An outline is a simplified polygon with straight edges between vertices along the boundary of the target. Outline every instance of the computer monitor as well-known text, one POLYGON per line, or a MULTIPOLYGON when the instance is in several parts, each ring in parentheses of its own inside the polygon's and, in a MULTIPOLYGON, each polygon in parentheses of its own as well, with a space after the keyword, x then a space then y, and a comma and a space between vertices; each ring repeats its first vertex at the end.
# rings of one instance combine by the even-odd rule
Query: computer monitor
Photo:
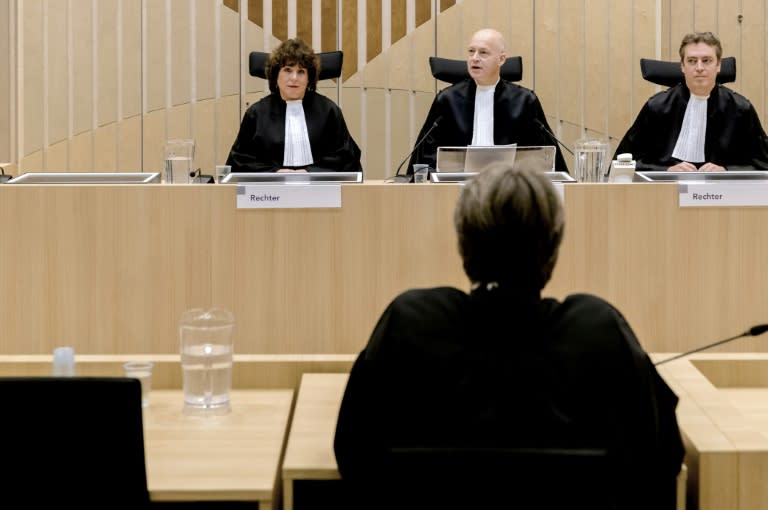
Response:
POLYGON ((8 184, 134 184, 157 183, 161 183, 160 173, 156 172, 29 172, 18 176, 8 181, 8 184))
POLYGON ((221 184, 302 184, 343 183, 360 183, 363 181, 362 172, 312 172, 304 173, 248 172, 232 172, 221 180, 221 184))
POLYGON ((430 181, 437 183, 451 183, 467 181, 492 163, 500 161, 507 161, 513 167, 523 161, 547 174, 553 182, 576 182, 567 172, 555 171, 556 146, 525 146, 505 145, 487 147, 438 147, 437 154, 436 170, 430 174, 430 181))
POLYGON ((507 161, 513 166, 523 161, 530 162, 533 167, 549 172, 555 172, 555 166, 556 146, 520 146, 513 144, 511 145, 487 146, 444 146, 437 149, 436 172, 477 172, 498 161, 507 161))

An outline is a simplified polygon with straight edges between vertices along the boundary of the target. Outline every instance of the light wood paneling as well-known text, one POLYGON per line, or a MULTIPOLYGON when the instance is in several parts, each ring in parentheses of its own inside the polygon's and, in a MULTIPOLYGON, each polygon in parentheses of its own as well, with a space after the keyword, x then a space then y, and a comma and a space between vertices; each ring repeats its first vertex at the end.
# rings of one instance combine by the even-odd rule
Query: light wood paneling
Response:
POLYGON ((192 36, 196 33, 192 31, 191 16, 189 8, 189 0, 171 0, 170 25, 170 48, 166 49, 167 55, 166 66, 170 66, 171 72, 169 78, 170 82, 170 104, 165 107, 173 107, 189 104, 191 99, 190 86, 196 78, 192 72, 192 36))
POLYGON ((23 43, 20 49, 20 59, 19 66, 25 71, 21 77, 20 102, 24 118, 20 127, 21 142, 20 159, 39 151, 44 147, 43 130, 44 126, 41 122, 44 117, 45 94, 43 70, 44 66, 43 29, 43 17, 42 2, 38 0, 19 4, 22 30, 19 36, 23 43))
MULTIPOLYGON (((93 171, 94 167, 94 132, 90 131, 86 131, 73 137, 70 142, 69 161, 71 171, 82 172, 93 171)), ((50 169, 55 171, 56 169, 50 169)))
MULTIPOLYGON (((460 186, 442 185, 409 186, 368 183, 342 187, 342 209, 235 209, 235 185, 69 186, 0 186, 0 216, 17 218, 0 233, 0 344, 0 352, 49 354, 56 345, 72 344, 80 354, 177 353, 176 320, 187 308, 221 306, 233 310, 237 320, 236 352, 249 354, 354 353, 362 347, 382 310, 396 294, 410 287, 445 285, 468 288, 457 252, 451 216, 460 186)), ((565 186, 566 232, 558 263, 544 295, 560 298, 575 292, 590 292, 609 300, 625 315, 646 350, 662 352, 685 351, 764 322, 768 296, 768 273, 761 270, 768 256, 768 240, 763 234, 768 217, 767 208, 679 208, 676 184, 578 184, 565 186)), ((735 352, 768 351, 762 338, 746 338, 718 349, 735 352)))
POLYGON ((94 155, 93 168, 97 171, 114 171, 117 167, 117 153, 118 127, 115 122, 96 128, 93 133, 94 147, 94 155))
POLYGON ((14 152, 12 139, 15 132, 15 121, 12 117, 15 111, 15 104, 16 100, 12 85, 16 77, 16 72, 14 59, 15 51, 12 44, 15 33, 14 27, 15 17, 9 0, 2 0, 0 4, 0 34, 4 34, 8 37, 0 37, 0 162, 10 162, 16 159, 11 156, 14 152))
POLYGON ((385 153, 387 146, 390 146, 385 142, 391 138, 386 130, 386 114, 385 109, 387 106, 388 100, 384 98, 390 94, 379 87, 374 89, 368 89, 365 97, 366 101, 366 117, 368 126, 366 132, 367 139, 372 141, 376 141, 378 143, 367 143, 366 157, 367 161, 381 161, 380 165, 368 167, 367 177, 371 179, 383 179, 388 176, 379 170, 384 167, 384 162, 388 159, 385 153))
POLYGON ((358 12, 357 0, 341 0, 341 38, 341 48, 344 52, 344 62, 342 76, 343 81, 360 71, 358 68, 358 52, 359 52, 357 35, 358 31, 358 26, 357 22, 358 12))
POLYGON ((366 0, 366 6, 365 17, 367 30, 366 31, 366 62, 369 62, 381 54, 383 49, 382 32, 381 33, 382 21, 382 0, 366 0))
POLYGON ((535 3, 535 14, 536 24, 534 44, 536 51, 536 61, 532 66, 528 66, 532 75, 535 90, 547 114, 559 118, 558 111, 558 104, 559 76, 558 71, 560 64, 558 52, 558 20, 556 7, 558 2, 554 0, 547 0, 535 3))
MULTIPOLYGON (((634 83, 641 81, 639 66, 639 57, 635 58, 632 42, 632 25, 631 2, 610 2, 609 7, 610 11, 609 40, 608 45, 611 49, 608 55, 608 68, 610 72, 607 78, 608 85, 607 94, 608 101, 607 114, 607 134, 615 140, 620 140, 633 121, 637 111, 632 108, 633 104, 647 99, 647 94, 642 94, 635 99, 634 83)), ((573 140, 563 140, 571 146, 573 140)))
MULTIPOLYGON (((141 2, 129 1, 121 1, 122 10, 121 17, 123 23, 121 28, 122 44, 121 64, 123 69, 117 69, 122 96, 121 101, 122 120, 134 117, 140 117, 142 110, 142 17, 141 2)), ((129 149, 140 151, 140 144, 136 144, 129 149)), ((140 168, 139 164, 133 168, 140 168)))
POLYGON ((144 81, 144 92, 145 113, 166 108, 166 67, 170 65, 170 50, 166 42, 166 15, 165 2, 146 2, 143 18, 144 25, 144 35, 146 50, 143 57, 144 81))
POLYGON ((118 127, 118 165, 116 169, 118 171, 137 172, 142 171, 142 147, 141 138, 142 132, 141 117, 137 115, 124 119, 118 127))
POLYGON ((766 3, 754 0, 743 0, 742 5, 743 19, 742 26, 741 53, 739 61, 738 72, 741 76, 739 92, 743 94, 755 104, 757 109, 762 115, 763 122, 765 128, 766 100, 766 47, 768 43, 766 25, 766 3))
MULTIPOLYGON (((641 79, 638 62, 641 57, 675 60, 681 35, 694 29, 715 31, 723 41, 725 54, 738 57, 738 81, 729 86, 752 101, 762 119, 766 112, 766 5, 759 0, 744 0, 738 4, 724 0, 655 0, 562 2, 557 0, 466 0, 460 3, 444 0, 392 0, 388 12, 382 12, 382 0, 320 0, 318 13, 312 10, 317 2, 299 0, 289 21, 289 0, 277 2, 247 1, 248 12, 241 23, 237 1, 177 0, 150 2, 127 0, 51 2, 32 0, 18 4, 19 32, 13 42, 17 57, 20 120, 0 141, 11 153, 9 161, 23 161, 21 171, 46 170, 54 164, 45 158, 53 155, 59 170, 82 170, 97 160, 109 160, 113 156, 82 155, 81 146, 48 150, 63 141, 72 146, 75 136, 136 116, 229 96, 240 95, 241 104, 263 94, 266 83, 247 76, 248 52, 272 48, 293 31, 307 39, 319 28, 320 51, 340 48, 346 53, 341 87, 347 88, 341 103, 365 154, 375 139, 377 150, 391 157, 404 151, 400 137, 376 139, 382 117, 409 134, 411 145, 425 117, 416 93, 433 93, 446 85, 432 80, 426 61, 432 55, 463 59, 466 42, 474 30, 486 26, 500 29, 507 38, 509 54, 523 56, 524 77, 520 84, 536 91, 554 130, 569 147, 583 133, 611 136, 612 146, 622 137, 649 96, 661 89, 641 79), (410 91, 414 98, 405 109, 388 101, 386 115, 368 116, 365 88, 383 90, 385 99, 392 89, 410 91), (264 34, 263 13, 268 11, 271 34, 264 34), (388 25, 391 46, 386 47, 383 31, 388 25), (68 167, 61 167, 62 153, 67 152, 68 167), (18 143, 12 143, 12 133, 18 133, 18 143), (365 49, 357 47, 365 39, 365 49)), ((190 117, 186 128, 202 148, 219 161, 221 143, 221 133, 236 133, 240 121, 224 126, 217 112, 217 129, 207 130, 204 137, 195 132, 204 120, 190 117)), ((164 138, 181 129, 172 111, 161 130, 152 125, 151 132, 164 138)), ((131 151, 108 143, 91 147, 124 154, 131 151)), ((152 150, 142 145, 150 138, 143 133, 137 155, 152 150)), ((117 128, 114 145, 122 142, 117 128)))
POLYGON ((50 171, 65 171, 69 167, 68 163, 69 153, 69 145, 68 141, 63 141, 49 146, 46 150, 45 158, 46 160, 46 165, 50 171))
POLYGON ((336 0, 321 0, 321 51, 332 51, 338 49, 337 39, 338 35, 338 28, 337 20, 338 4, 336 0))
MULTIPOLYGON (((67 2, 48 3, 48 28, 46 50, 47 54, 45 83, 47 84, 47 96, 43 104, 47 106, 47 112, 43 112, 48 122, 47 145, 57 144, 67 139, 69 135, 69 98, 70 90, 68 80, 70 71, 70 65, 68 55, 68 23, 62 21, 67 19, 68 13, 67 2)), ((44 124, 41 125, 38 118, 37 129, 43 128, 44 124)), ((64 165, 61 169, 67 169, 64 165)), ((105 86, 109 85, 108 81, 105 86)))
MULTIPOLYGON (((94 70, 97 95, 95 100, 96 110, 95 129, 117 122, 118 103, 121 99, 119 92, 117 66, 119 45, 123 42, 118 40, 118 23, 123 20, 117 18, 118 10, 118 0, 106 0, 97 4, 95 24, 96 38, 98 43, 94 48, 95 56, 94 63, 96 67, 94 70)), ((114 163, 108 169, 115 169, 114 163)), ((115 150, 110 147, 111 152, 115 150)))
POLYGON ((194 78, 195 82, 195 99, 201 101, 215 99, 216 89, 217 56, 216 51, 222 39, 217 39, 215 11, 221 7, 217 3, 204 0, 196 0, 195 5, 196 13, 195 20, 196 40, 196 51, 194 57, 196 70, 194 78))
POLYGON ((241 76, 248 74, 247 57, 250 51, 263 50, 263 30, 254 28, 253 31, 261 37, 259 44, 244 47, 242 58, 240 48, 240 20, 238 14, 222 6, 219 10, 221 17, 221 25, 219 29, 220 38, 220 51, 219 56, 220 62, 215 79, 219 80, 221 96, 241 95, 241 76), (241 68, 241 62, 246 62, 241 68))
POLYGON ((297 19, 296 24, 296 37, 308 42, 308 44, 312 45, 313 37, 312 19, 314 14, 313 11, 313 0, 296 0, 297 19))

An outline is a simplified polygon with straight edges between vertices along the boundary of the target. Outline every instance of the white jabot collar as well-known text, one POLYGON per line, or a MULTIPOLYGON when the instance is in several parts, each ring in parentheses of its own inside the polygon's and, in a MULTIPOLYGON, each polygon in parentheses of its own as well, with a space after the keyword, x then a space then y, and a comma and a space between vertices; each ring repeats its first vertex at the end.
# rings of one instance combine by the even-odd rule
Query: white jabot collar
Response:
POLYGON ((285 135, 284 136, 285 143, 283 164, 288 167, 299 167, 308 165, 313 163, 312 153, 308 133, 302 100, 286 101, 285 135))

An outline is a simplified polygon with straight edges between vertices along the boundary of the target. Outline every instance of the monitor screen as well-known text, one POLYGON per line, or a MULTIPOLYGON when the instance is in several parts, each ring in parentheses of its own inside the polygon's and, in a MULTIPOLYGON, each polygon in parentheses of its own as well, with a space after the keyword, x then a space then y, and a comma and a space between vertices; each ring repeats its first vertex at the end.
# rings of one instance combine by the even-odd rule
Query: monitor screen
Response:
POLYGON ((160 173, 156 172, 38 172, 30 172, 18 176, 8 181, 8 184, 130 184, 161 183, 160 173))
POLYGON ((513 166, 522 161, 531 162, 533 166, 547 172, 555 172, 556 146, 528 146, 502 145, 500 146, 472 146, 464 147, 458 146, 452 147, 446 146, 438 148, 437 152, 436 171, 453 173, 460 172, 471 172, 475 173, 487 167, 490 163, 498 161, 509 161, 513 166))
POLYGON ((324 172, 294 173, 258 172, 233 172, 222 178, 221 183, 238 184, 290 184, 335 183, 359 183, 363 181, 362 172, 324 172))

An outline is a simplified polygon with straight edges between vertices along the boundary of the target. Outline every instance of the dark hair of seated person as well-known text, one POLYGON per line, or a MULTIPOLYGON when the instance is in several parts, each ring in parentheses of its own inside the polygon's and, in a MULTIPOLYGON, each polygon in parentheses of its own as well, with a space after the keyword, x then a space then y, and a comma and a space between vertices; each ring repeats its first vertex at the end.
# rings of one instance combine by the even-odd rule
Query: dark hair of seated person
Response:
POLYGON ((485 171, 490 174, 478 179, 462 191, 454 213, 454 222, 465 273, 474 284, 509 283, 526 293, 538 294, 548 282, 556 263, 564 228, 564 213, 559 197, 545 174, 519 165, 511 170, 504 164, 498 164, 485 171))
POLYGON ((278 93, 277 79, 281 68, 288 66, 297 65, 307 70, 308 74, 308 90, 315 90, 318 79, 320 67, 320 62, 319 58, 309 46, 302 40, 297 38, 287 40, 273 50, 268 59, 265 68, 265 73, 267 77, 269 88, 272 93, 278 93))

